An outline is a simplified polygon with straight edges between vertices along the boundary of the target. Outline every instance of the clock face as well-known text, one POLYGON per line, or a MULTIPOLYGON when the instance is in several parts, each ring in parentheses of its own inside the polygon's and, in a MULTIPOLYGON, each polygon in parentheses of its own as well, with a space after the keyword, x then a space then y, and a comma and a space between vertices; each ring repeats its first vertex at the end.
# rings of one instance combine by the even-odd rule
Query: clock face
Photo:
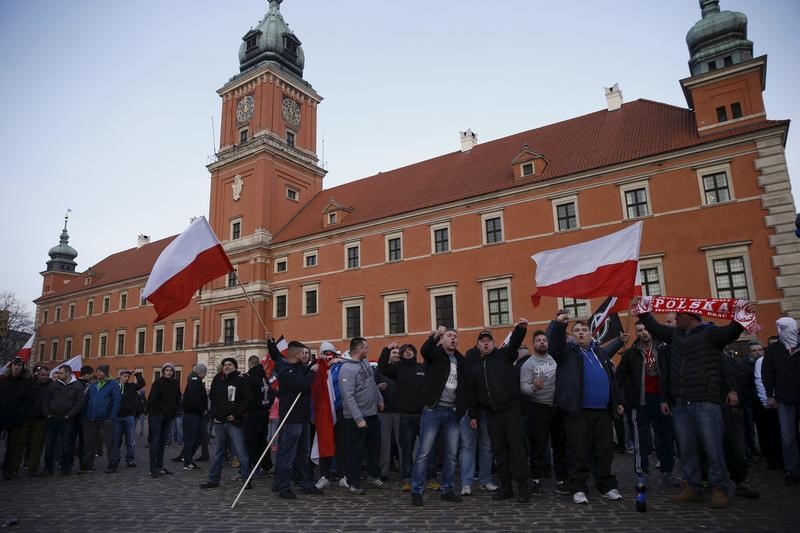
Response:
POLYGON ((297 127, 300 123, 300 107, 297 102, 289 98, 284 98, 282 102, 282 110, 283 118, 291 125, 297 127))
POLYGON ((248 95, 240 99, 237 105, 236 114, 237 120, 240 122, 246 122, 252 117, 254 108, 254 101, 253 97, 248 95))

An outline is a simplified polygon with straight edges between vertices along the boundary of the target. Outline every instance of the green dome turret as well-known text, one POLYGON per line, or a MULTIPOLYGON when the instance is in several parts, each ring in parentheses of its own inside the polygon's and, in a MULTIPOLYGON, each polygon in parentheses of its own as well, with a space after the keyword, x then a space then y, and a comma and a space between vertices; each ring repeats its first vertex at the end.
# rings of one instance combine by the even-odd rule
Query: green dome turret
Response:
POLYGON ((300 41, 291 30, 281 15, 279 8, 282 0, 270 0, 268 12, 256 27, 247 32, 242 38, 243 42, 239 50, 240 71, 242 72, 266 62, 277 64, 284 69, 302 78, 304 63, 304 56, 300 41))
POLYGON ((49 250, 48 254, 51 259, 47 263, 47 271, 75 272, 76 264, 75 259, 79 254, 73 247, 69 246, 69 236, 67 230, 68 213, 65 217, 65 224, 60 236, 60 243, 49 250))
POLYGON ((719 0, 699 0, 703 18, 695 24, 687 33, 686 40, 691 56, 688 64, 693 77, 710 71, 740 63, 752 59, 753 43, 747 39, 747 18, 743 13, 728 11, 721 11, 719 7, 719 0))

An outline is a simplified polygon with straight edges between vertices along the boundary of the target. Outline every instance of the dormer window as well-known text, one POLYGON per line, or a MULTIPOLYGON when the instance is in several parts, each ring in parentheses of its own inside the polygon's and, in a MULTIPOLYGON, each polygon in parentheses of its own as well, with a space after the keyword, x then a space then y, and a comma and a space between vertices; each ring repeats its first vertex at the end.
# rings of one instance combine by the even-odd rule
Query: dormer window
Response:
POLYGON ((728 120, 727 116, 727 112, 725 106, 721 106, 716 108, 717 120, 719 123, 724 122, 728 120))
POLYGON ((336 219, 336 213, 329 213, 328 218, 328 223, 331 224, 335 224, 337 220, 336 219))
POLYGON ((246 42, 246 51, 248 52, 252 50, 257 47, 258 38, 258 34, 254 34, 247 37, 246 42))
POLYGON ((287 199, 294 201, 298 201, 298 191, 289 187, 287 187, 286 191, 286 195, 287 199))
POLYGON ((724 59, 724 66, 732 66, 733 64, 733 60, 732 56, 725 56, 724 59))
POLYGON ((521 168, 522 176, 529 176, 534 174, 534 165, 531 161, 530 163, 526 163, 522 164, 521 168))
POLYGON ((287 53, 292 56, 297 56, 297 51, 300 43, 293 35, 289 34, 284 34, 283 39, 284 43, 284 48, 287 53))
POLYGON ((735 102, 731 104, 731 110, 732 118, 734 119, 741 118, 742 116, 741 104, 739 102, 735 102))

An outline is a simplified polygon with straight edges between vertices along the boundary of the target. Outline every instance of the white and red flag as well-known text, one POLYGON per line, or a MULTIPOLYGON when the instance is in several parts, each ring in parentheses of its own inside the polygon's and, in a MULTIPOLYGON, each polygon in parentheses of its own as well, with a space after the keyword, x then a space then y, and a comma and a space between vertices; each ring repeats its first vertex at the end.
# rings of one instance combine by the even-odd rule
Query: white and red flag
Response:
POLYGON ((638 262, 643 222, 640 221, 624 229, 603 237, 557 249, 539 252, 530 257, 537 263, 535 278, 537 290, 531 297, 534 306, 538 306, 542 296, 580 298, 584 299, 613 296, 628 299, 638 294, 640 289, 638 262))
POLYGON ((172 241, 160 254, 154 265, 141 296, 152 303, 157 313, 156 322, 184 308, 189 304, 194 293, 207 283, 234 270, 222 246, 205 218, 201 216, 195 219, 188 228, 172 241))
POLYGON ((277 341, 276 345, 281 354, 285 357, 287 353, 288 349, 288 343, 284 337, 282 334, 277 341))
POLYGON ((312 407, 315 425, 315 435, 310 456, 311 460, 318 465, 320 457, 333 457, 335 453, 334 427, 336 422, 336 413, 334 405, 334 390, 328 364, 325 360, 321 359, 316 362, 319 366, 312 383, 311 392, 312 407))
POLYGON ((58 370, 58 368, 64 364, 70 366, 74 375, 77 375, 82 367, 82 355, 79 354, 60 364, 55 366, 50 372, 50 378, 54 378, 58 370))
POLYGON ((34 337, 33 333, 28 339, 23 347, 17 352, 16 356, 23 360, 27 364, 30 358, 32 352, 32 348, 34 337))

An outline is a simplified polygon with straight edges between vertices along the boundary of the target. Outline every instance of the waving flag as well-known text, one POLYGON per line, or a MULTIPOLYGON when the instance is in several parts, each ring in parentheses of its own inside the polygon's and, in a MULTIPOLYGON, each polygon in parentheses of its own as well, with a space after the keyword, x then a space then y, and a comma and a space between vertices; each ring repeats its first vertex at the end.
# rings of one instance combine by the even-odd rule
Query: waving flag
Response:
POLYGON ((30 336, 24 346, 17 352, 16 356, 23 360, 26 364, 29 360, 31 355, 34 335, 30 335, 30 336))
POLYGON ((156 261, 141 296, 153 304, 157 313, 156 322, 188 306, 194 293, 207 283, 234 270, 220 243, 205 218, 201 216, 195 219, 186 230, 164 249, 156 261))
POLYGON ((639 283, 638 261, 643 223, 640 221, 620 231, 592 240, 558 249, 539 252, 530 257, 537 263, 535 279, 538 290, 531 297, 534 306, 538 306, 542 296, 579 298, 608 297, 631 298, 637 294, 636 287, 639 283))
POLYGON ((315 435, 310 457, 313 462, 318 465, 320 457, 331 457, 335 455, 335 449, 334 426, 336 422, 336 412, 334 406, 334 390, 328 364, 325 360, 321 359, 317 363, 319 367, 312 383, 311 391, 312 407, 314 415, 315 435))
POLYGON ((50 372, 50 378, 54 378, 57 372, 59 367, 64 364, 69 365, 72 370, 73 374, 79 373, 82 366, 82 355, 79 354, 60 364, 55 366, 50 372))

